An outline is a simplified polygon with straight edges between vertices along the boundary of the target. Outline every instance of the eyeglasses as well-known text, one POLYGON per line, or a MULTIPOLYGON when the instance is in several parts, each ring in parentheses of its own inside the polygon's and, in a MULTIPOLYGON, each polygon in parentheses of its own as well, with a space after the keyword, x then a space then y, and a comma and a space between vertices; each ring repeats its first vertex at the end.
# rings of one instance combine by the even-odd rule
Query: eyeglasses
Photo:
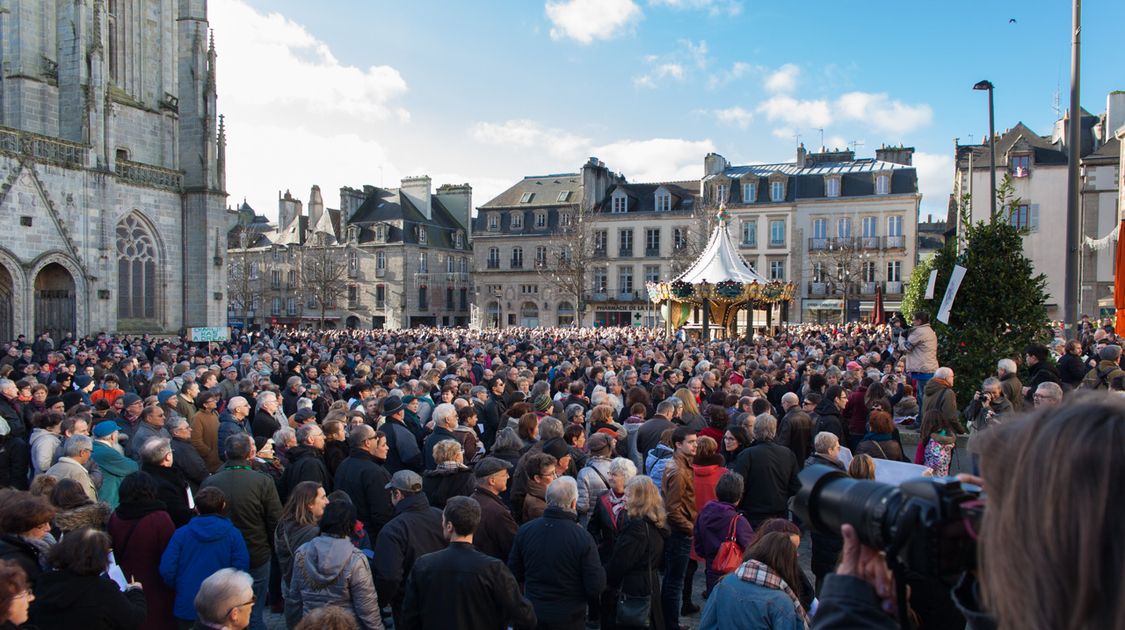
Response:
POLYGON ((252 606, 257 603, 256 596, 252 595, 251 599, 247 602, 234 606, 233 606, 228 610, 227 615, 228 616, 237 609, 248 606, 252 606))

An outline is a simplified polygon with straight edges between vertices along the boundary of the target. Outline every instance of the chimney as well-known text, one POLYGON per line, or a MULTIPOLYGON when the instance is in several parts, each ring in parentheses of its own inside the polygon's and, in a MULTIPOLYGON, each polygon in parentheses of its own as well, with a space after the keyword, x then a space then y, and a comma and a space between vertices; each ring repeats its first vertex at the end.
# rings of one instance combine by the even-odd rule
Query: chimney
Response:
POLYGON ((1107 97, 1106 114, 1106 139, 1112 138, 1117 131, 1123 126, 1125 126, 1125 91, 1119 90, 1110 93, 1107 97))
POLYGON ((427 176, 423 176, 408 177, 401 179, 400 192, 407 197, 427 220, 432 220, 431 189, 431 178, 427 176))
POLYGON ((457 220, 468 235, 471 229, 472 191, 472 186, 467 183, 459 185, 446 184, 439 187, 436 191, 435 195, 449 212, 457 220))
POLYGON ((583 210, 590 210, 603 199, 609 186, 611 175, 605 164, 595 157, 590 157, 587 163, 583 165, 581 172, 581 184, 582 188, 580 204, 583 210))
POLYGON ((361 207, 369 193, 365 190, 358 189, 344 186, 340 188, 340 208, 342 220, 349 223, 356 211, 361 207))
POLYGON ((876 152, 876 159, 879 161, 888 162, 908 166, 912 166, 912 158, 914 151, 914 147, 894 146, 890 146, 882 145, 876 152))
POLYGON ((722 155, 715 153, 710 153, 705 156, 704 165, 704 176, 718 175, 729 168, 729 163, 722 155))
POLYGON ((292 196, 289 190, 286 190, 284 195, 279 195, 278 226, 281 230, 287 227, 302 214, 302 202, 292 196))
POLYGON ((806 165, 807 152, 803 144, 804 143, 800 143, 797 148, 796 166, 799 168, 804 168, 806 165))
POLYGON ((309 224, 312 226, 317 226, 324 212, 324 205, 319 186, 314 184, 311 189, 308 205, 309 217, 309 224))

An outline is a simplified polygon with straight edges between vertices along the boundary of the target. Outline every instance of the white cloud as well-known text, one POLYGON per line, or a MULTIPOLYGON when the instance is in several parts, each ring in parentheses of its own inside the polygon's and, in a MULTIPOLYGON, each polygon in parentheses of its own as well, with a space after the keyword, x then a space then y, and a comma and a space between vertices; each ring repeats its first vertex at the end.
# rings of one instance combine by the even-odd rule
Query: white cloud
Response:
POLYGON ((781 121, 797 127, 812 128, 822 128, 828 125, 832 120, 831 106, 828 101, 820 99, 810 100, 799 100, 787 95, 776 95, 759 104, 757 111, 765 114, 770 121, 781 121))
POLYGON ((932 120, 932 110, 927 104, 909 105, 897 100, 892 100, 884 93, 851 92, 843 95, 836 101, 836 108, 841 118, 856 120, 863 122, 875 129, 891 133, 904 134, 929 124, 932 120))
POLYGON ((753 120, 753 113, 739 106, 713 111, 717 122, 724 124, 734 125, 742 129, 747 129, 753 120))
POLYGON ((562 130, 545 127, 534 121, 523 119, 518 119, 497 123, 480 122, 470 127, 470 136, 480 143, 501 146, 513 146, 543 149, 558 160, 577 160, 590 143, 589 139, 562 130))
POLYGON ((765 86, 768 91, 774 93, 789 93, 793 91, 800 73, 799 67, 793 64, 785 64, 777 70, 771 73, 766 79, 765 86))
POLYGON ((214 29, 219 56, 217 76, 220 112, 227 118, 227 180, 233 203, 245 195, 258 212, 275 217, 277 190, 289 189, 304 199, 311 184, 320 184, 329 205, 336 205, 335 192, 342 185, 357 185, 377 179, 381 170, 384 181, 396 182, 400 174, 383 145, 375 139, 390 122, 400 126, 411 119, 401 100, 409 88, 397 69, 382 64, 362 68, 340 62, 328 46, 299 24, 277 13, 260 13, 240 0, 217 0, 210 4, 210 23, 214 29))
POLYGON ((553 25, 550 31, 551 37, 556 40, 571 39, 583 44, 589 44, 598 39, 606 40, 614 38, 631 28, 642 16, 641 8, 632 0, 561 0, 547 2, 545 6, 546 15, 553 25))
POLYGON ((705 69, 708 63, 708 47, 706 41, 702 39, 697 45, 689 40, 682 40, 682 43, 686 49, 689 56, 698 69, 705 69))
POLYGON ((633 78, 634 87, 653 89, 660 86, 667 79, 678 81, 683 81, 693 72, 692 68, 701 71, 705 69, 709 63, 707 42, 703 40, 696 42, 684 39, 679 41, 676 49, 668 53, 644 55, 643 60, 648 67, 647 71, 633 78))
POLYGON ((787 127, 781 127, 771 130, 771 135, 777 138, 785 140, 791 140, 795 139, 796 132, 794 129, 787 127))
POLYGON ((687 10, 705 10, 711 15, 727 15, 734 16, 740 14, 742 10, 742 2, 739 0, 649 0, 649 4, 653 6, 666 6, 674 9, 687 10))
POLYGON ((725 85, 742 77, 754 68, 752 65, 744 62, 734 62, 729 69, 723 70, 712 74, 708 80, 708 87, 714 89, 725 85))
POLYGON ((951 155, 940 153, 914 152, 913 163, 917 171, 919 179, 919 190, 923 194, 922 207, 922 215, 932 214, 943 220, 945 218, 949 195, 952 189, 953 159, 951 155))
POLYGON ((650 72, 633 78, 633 82, 635 86, 645 88, 653 89, 657 87, 661 79, 670 78, 680 81, 684 80, 685 72, 683 65, 674 63, 658 64, 650 72))

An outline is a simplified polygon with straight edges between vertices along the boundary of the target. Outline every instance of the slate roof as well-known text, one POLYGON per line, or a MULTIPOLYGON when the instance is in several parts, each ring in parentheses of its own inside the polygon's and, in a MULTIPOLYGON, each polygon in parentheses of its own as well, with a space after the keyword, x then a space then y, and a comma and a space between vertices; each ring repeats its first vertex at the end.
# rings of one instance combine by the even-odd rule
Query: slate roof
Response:
MULTIPOLYGON (((793 163, 757 164, 727 167, 721 174, 733 181, 727 196, 727 202, 737 204, 770 203, 769 176, 779 174, 786 177, 786 198, 781 202, 792 202, 799 199, 826 198, 825 176, 838 175, 841 181, 840 197, 875 195, 875 182, 874 173, 888 173, 891 178, 890 194, 914 194, 919 191, 916 167, 868 158, 842 161, 819 161, 803 166, 793 163), (757 183, 754 199, 744 199, 742 184, 757 183)), ((711 175, 704 178, 704 183, 715 180, 719 175, 711 175)))
MULTIPOLYGON (((358 243, 375 243, 375 225, 381 223, 387 224, 386 243, 419 243, 416 227, 421 227, 425 232, 427 245, 439 248, 453 249, 455 231, 464 229, 436 195, 431 195, 431 219, 427 219, 408 197, 396 189, 375 188, 353 215, 348 224, 360 227, 358 243)), ((467 233, 462 241, 465 252, 470 250, 467 233)))
POLYGON ((1101 163, 1117 163, 1120 159, 1120 141, 1115 137, 1111 137, 1108 141, 1092 153, 1082 158, 1082 162, 1101 163))
POLYGON ((557 206, 561 204, 578 204, 580 195, 582 182, 580 173, 565 173, 539 176, 528 176, 483 205, 479 209, 518 207, 536 207, 557 206), (569 192, 568 198, 559 202, 560 192, 569 192), (520 202, 526 192, 532 196, 527 202, 520 202))
POLYGON ((661 188, 665 188, 672 195, 671 212, 681 211, 690 212, 695 207, 695 200, 698 196, 699 184, 698 179, 689 181, 646 183, 621 183, 610 186, 605 196, 595 207, 594 211, 608 213, 612 207, 612 199, 616 191, 626 192, 630 200, 627 206, 627 214, 632 214, 640 212, 656 212, 656 192, 661 188))

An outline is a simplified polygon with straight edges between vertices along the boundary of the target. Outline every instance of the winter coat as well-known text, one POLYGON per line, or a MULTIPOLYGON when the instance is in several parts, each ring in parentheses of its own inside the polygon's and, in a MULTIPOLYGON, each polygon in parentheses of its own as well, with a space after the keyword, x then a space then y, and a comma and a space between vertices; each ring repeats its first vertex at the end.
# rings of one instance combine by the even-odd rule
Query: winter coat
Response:
POLYGON ((907 373, 933 374, 940 366, 937 359, 937 336, 929 324, 924 324, 912 328, 903 343, 903 347, 906 351, 905 360, 905 369, 907 373))
POLYGON ((753 524, 769 518, 783 516, 788 509, 788 502, 801 486, 797 476, 798 468, 795 456, 788 448, 769 442, 758 442, 741 452, 732 469, 742 475, 745 482, 744 493, 739 508, 753 524))
POLYGON ((824 398, 818 405, 815 411, 817 417, 814 435, 821 432, 829 432, 837 436, 841 445, 848 445, 848 435, 842 420, 840 412, 834 400, 824 398))
POLYGON ((350 449, 346 440, 326 440, 323 456, 325 464, 327 467, 330 477, 334 480, 336 471, 341 463, 349 454, 350 449))
POLYGON ((717 500, 713 500, 704 505, 697 520, 694 531, 693 548, 696 554, 705 560, 704 564, 706 583, 706 592, 709 592, 723 575, 711 568, 721 546, 729 537, 732 519, 738 518, 735 528, 735 538, 744 553, 753 540, 754 534, 749 522, 739 514, 733 505, 717 500))
MULTIPOLYGON (((834 571, 843 543, 842 537, 838 534, 821 534, 814 529, 811 534, 811 567, 815 576, 820 577, 834 571)), ((816 465, 822 465, 846 473, 846 469, 842 463, 817 453, 813 453, 805 462, 805 467, 816 465)))
POLYGON ((173 523, 168 513, 155 504, 142 509, 135 509, 133 505, 127 504, 118 509, 110 519, 108 531, 112 539, 115 559, 125 575, 142 583, 147 609, 146 619, 140 627, 146 630, 160 630, 174 626, 173 605, 175 596, 172 588, 162 580, 160 570, 161 558, 175 530, 173 523))
POLYGON ((65 479, 71 479, 79 483, 83 488, 90 499, 95 502, 98 500, 97 491, 87 469, 81 464, 68 456, 64 456, 44 473, 55 477, 60 480, 65 479))
POLYGON ((423 467, 423 459, 422 452, 414 435, 409 428, 397 420, 388 420, 379 428, 386 435, 388 450, 388 454, 384 466, 391 475, 400 470, 408 469, 421 474, 423 467))
POLYGON ((127 457, 111 446, 99 440, 94 440, 91 458, 98 464, 103 476, 103 482, 98 491, 98 498, 110 505, 111 508, 116 508, 119 501, 119 487, 122 480, 130 474, 139 470, 137 462, 127 457))
POLYGON ((971 433, 968 442, 967 447, 970 453, 980 454, 978 436, 983 432, 995 425, 1001 423, 1012 410, 1011 404, 1002 397, 997 400, 993 401, 986 405, 974 398, 964 410, 965 417, 970 426, 971 433))
POLYGON ((860 386, 848 396, 847 405, 843 412, 843 417, 846 419, 848 432, 852 435, 862 435, 866 432, 866 427, 868 411, 865 402, 867 388, 860 386))
POLYGON ((295 555, 293 571, 288 591, 285 596, 285 617, 290 627, 295 626, 306 614, 325 606, 337 606, 352 614, 362 630, 383 630, 379 602, 366 556, 346 538, 321 535, 300 547, 295 555))
POLYGON ((423 475, 423 490, 429 501, 430 505, 438 509, 444 509, 448 499, 458 496, 471 496, 476 487, 476 480, 472 469, 462 465, 457 467, 444 467, 428 470, 423 475))
POLYGON ((0 417, 7 421, 10 430, 9 435, 24 439, 28 438, 28 427, 25 423, 22 416, 22 410, 17 400, 8 398, 8 397, 0 393, 0 417))
POLYGON ((525 596, 532 602, 539 624, 545 624, 581 621, 590 600, 602 593, 606 584, 605 571, 599 559, 595 542, 592 536, 578 525, 576 513, 552 506, 547 509, 542 517, 522 525, 517 533, 508 564, 517 582, 523 584, 525 596))
POLYGON ((486 488, 477 487, 471 496, 479 503, 481 510, 481 518, 475 533, 473 544, 481 552, 505 562, 507 561, 518 526, 509 509, 499 497, 486 488))
POLYGON ((814 425, 810 416, 798 407, 793 407, 779 421, 775 442, 790 449, 793 453, 799 465, 802 464, 812 450, 814 435, 813 431, 814 425))
POLYGON ((373 568, 374 578, 380 601, 391 605, 397 619, 401 611, 405 580, 417 559, 425 554, 442 549, 446 546, 441 511, 429 505, 425 494, 418 493, 404 497, 395 506, 395 517, 383 527, 375 541, 373 568))
POLYGON ((1103 390, 1107 390, 1112 380, 1118 376, 1125 375, 1125 371, 1122 370, 1117 362, 1110 360, 1100 360, 1096 366, 1087 372, 1081 383, 1081 389, 1103 390))
POLYGON ((459 425, 453 430, 454 438, 462 447, 465 463, 471 463, 477 461, 482 456, 481 447, 481 442, 476 428, 465 425, 459 425))
POLYGON ((195 516, 189 523, 175 531, 168 543, 160 559, 159 572, 164 582, 175 591, 173 612, 176 619, 195 620, 194 597, 203 581, 221 568, 233 568, 244 571, 249 571, 249 555, 241 533, 227 518, 212 514, 195 516))
POLYGON ((806 621, 797 611, 791 598, 784 591, 764 586, 741 579, 735 572, 721 580, 710 593, 700 619, 699 630, 718 630, 728 628, 768 628, 772 630, 809 630, 806 621))
POLYGON ((648 453, 659 444, 660 437, 665 430, 674 428, 677 426, 670 420, 660 415, 656 415, 643 423, 637 431, 636 445, 638 453, 647 460, 648 453))
POLYGON ((63 440, 61 435, 38 427, 32 430, 30 441, 32 472, 32 478, 45 473, 54 463, 56 453, 61 447, 63 440))
POLYGON ((517 583, 504 562, 481 552, 468 543, 454 542, 448 548, 428 554, 418 559, 410 575, 406 589, 401 630, 444 630, 454 628, 469 628, 485 630, 503 630, 509 627, 534 627, 537 620, 531 602, 521 594, 517 583))
POLYGON ((346 492, 356 508, 357 516, 373 539, 378 537, 379 532, 394 515, 394 507, 391 503, 390 492, 384 488, 391 480, 391 475, 374 456, 361 449, 352 449, 349 455, 338 467, 335 476, 335 488, 346 492))
POLYGON ((956 397, 955 392, 947 385, 937 379, 930 379, 924 388, 924 392, 921 416, 924 417, 926 412, 933 410, 939 411, 944 419, 955 427, 961 427, 959 420, 956 397))
POLYGON ((873 458, 896 461, 907 461, 903 453, 901 444, 894 440, 892 434, 885 434, 867 433, 856 446, 855 454, 867 454, 873 458))
POLYGON ((158 498, 165 503, 167 511, 176 527, 184 526, 196 513, 193 508, 189 507, 188 494, 191 490, 183 472, 177 467, 167 467, 146 463, 141 466, 141 470, 149 474, 156 480, 158 491, 158 498))
POLYGON ((141 453, 145 443, 154 438, 170 439, 171 437, 167 430, 162 426, 158 427, 143 421, 137 424, 135 432, 131 438, 125 444, 126 454, 139 462, 141 459, 141 453))
POLYGON ((1022 411, 1024 403, 1023 386, 1017 374, 1006 374, 1000 379, 1001 389, 1004 396, 1012 405, 1015 411, 1022 411))
POLYGON ((705 458, 695 457, 692 465, 696 510, 696 514, 709 502, 716 499, 715 488, 722 475, 728 472, 722 456, 717 453, 705 458))
POLYGON ((608 589, 631 595, 649 595, 651 603, 649 628, 664 628, 664 618, 660 598, 661 581, 657 570, 664 555, 664 545, 669 532, 647 519, 627 518, 616 539, 613 552, 606 568, 606 581, 608 589))
POLYGON ((272 437, 275 432, 281 428, 281 424, 274 415, 270 414, 263 408, 259 408, 254 415, 251 423, 252 433, 255 438, 259 437, 268 439, 272 437))
POLYGON ((193 492, 197 490, 202 482, 209 476, 210 472, 205 462, 189 441, 173 437, 170 444, 173 452, 174 466, 182 472, 193 492))
POLYGON ((225 445, 227 438, 232 435, 241 434, 251 434, 251 425, 248 418, 244 419, 240 422, 237 421, 231 416, 229 411, 224 411, 220 418, 220 422, 218 430, 218 439, 219 459, 226 461, 225 445))
POLYGON ((47 544, 35 544, 22 536, 14 534, 0 534, 0 560, 14 562, 22 568, 27 576, 28 584, 34 584, 43 571, 43 567, 46 561, 47 544))
POLYGON ((200 410, 191 417, 190 424, 192 430, 191 439, 191 444, 203 461, 208 471, 213 472, 219 469, 221 465, 219 441, 219 429, 220 423, 218 415, 213 411, 200 410))
POLYGON ((672 462, 666 470, 662 480, 662 492, 668 514, 669 527, 674 532, 685 534, 690 536, 697 516, 693 475, 690 459, 685 456, 677 454, 673 456, 672 462))
POLYGON ((1086 374, 1086 366, 1081 357, 1079 356, 1067 353, 1060 357, 1057 363, 1057 368, 1060 384, 1064 386, 1064 389, 1077 389, 1081 384, 1086 374))
POLYGON ((28 474, 30 467, 29 445, 21 438, 9 436, 0 437, 0 488, 13 488, 19 490, 25 490, 29 487, 28 474))
POLYGON ((532 480, 527 483, 525 496, 522 505, 520 522, 525 523, 542 516, 547 507, 545 495, 546 493, 546 485, 532 480))
POLYGON ((611 459, 606 457, 592 456, 578 473, 577 480, 578 493, 577 506, 577 512, 581 518, 592 512, 597 497, 608 489, 608 478, 611 459))
POLYGON ((301 545, 314 539, 321 533, 317 524, 301 525, 294 521, 284 520, 278 524, 274 534, 274 549, 278 564, 282 572, 282 582, 283 587, 290 583, 294 556, 301 545))
POLYGON ((854 576, 831 575, 824 581, 819 597, 819 602, 814 627, 820 630, 863 628, 871 630, 896 630, 900 627, 896 618, 889 615, 882 609, 882 602, 876 593, 875 588, 862 579, 854 576))
POLYGON ((88 503, 71 509, 57 511, 54 521, 55 525, 62 535, 83 528, 90 528, 104 532, 112 511, 108 504, 99 501, 88 503))
POLYGON ((298 446, 287 449, 286 454, 289 461, 282 475, 280 499, 283 503, 287 500, 289 495, 298 484, 305 481, 311 481, 321 485, 327 494, 332 492, 332 479, 323 458, 323 451, 312 446, 303 444, 298 446))
POLYGON ((101 575, 85 576, 78 575, 68 570, 56 570, 42 575, 36 583, 35 593, 36 599, 30 605, 29 614, 31 624, 43 629, 60 628, 80 628, 84 630, 132 630, 141 628, 146 617, 146 602, 144 592, 140 589, 128 589, 122 593, 114 581, 101 575))
POLYGON ((612 553, 614 544, 618 531, 625 519, 625 500, 623 494, 619 496, 611 490, 607 490, 595 499, 595 506, 591 514, 586 528, 594 538, 598 547, 599 558, 603 565, 607 563, 612 553))
POLYGON ((268 475, 254 471, 245 460, 228 460, 222 469, 204 482, 203 487, 215 487, 223 491, 230 509, 229 516, 231 521, 241 532, 250 557, 250 568, 256 568, 270 560, 270 541, 280 516, 281 506, 274 483, 268 475))
POLYGON ((661 484, 665 468, 670 463, 674 450, 670 447, 659 442, 648 454, 645 461, 645 469, 648 475, 659 488, 661 484))
POLYGON ((1027 393, 1023 396, 1025 408, 1031 408, 1034 403, 1034 394, 1039 385, 1046 382, 1052 382, 1058 384, 1062 387, 1059 373, 1055 366, 1045 361, 1042 361, 1028 368, 1029 379, 1027 385, 1027 393))
MULTIPOLYGON (((435 426, 433 432, 425 438, 422 448, 424 470, 432 470, 436 468, 437 464, 433 454, 433 448, 439 442, 445 440, 451 440, 460 444, 460 440, 452 431, 440 426, 435 426)), ((468 453, 465 458, 469 458, 468 453)))

